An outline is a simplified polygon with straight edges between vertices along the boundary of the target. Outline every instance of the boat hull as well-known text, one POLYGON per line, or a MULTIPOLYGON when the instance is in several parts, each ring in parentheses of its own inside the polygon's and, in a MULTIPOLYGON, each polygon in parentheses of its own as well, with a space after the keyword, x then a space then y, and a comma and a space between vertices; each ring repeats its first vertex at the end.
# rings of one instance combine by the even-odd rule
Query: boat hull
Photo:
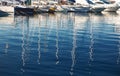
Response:
POLYGON ((115 12, 120 8, 119 4, 115 4, 117 3, 113 4, 106 4, 105 6, 106 10, 105 8, 104 12, 115 12))
POLYGON ((90 11, 88 12, 100 13, 105 10, 105 7, 102 5, 94 5, 90 7, 90 11))
POLYGON ((45 7, 37 7, 39 8, 35 11, 38 13, 52 13, 56 12, 56 8, 51 6, 47 6, 45 7))
POLYGON ((63 9, 65 10, 63 11, 72 12, 88 12, 90 9, 90 7, 78 6, 72 6, 68 5, 64 5, 60 7, 63 9))
POLYGON ((96 8, 94 9, 90 9, 90 11, 88 12, 100 13, 106 8, 96 8))
POLYGON ((79 12, 84 13, 88 12, 90 9, 89 7, 78 7, 74 8, 75 10, 75 12, 79 12))
POLYGON ((9 14, 6 12, 0 10, 0 17, 8 16, 9 14))
POLYGON ((14 13, 14 7, 12 6, 0 6, 0 10, 8 13, 14 13))
POLYGON ((110 7, 112 8, 107 8, 103 11, 106 12, 115 12, 120 8, 116 7, 110 7))
POLYGON ((17 15, 34 15, 35 13, 35 12, 34 8, 30 8, 28 7, 24 8, 20 7, 15 7, 14 10, 14 14, 17 15))

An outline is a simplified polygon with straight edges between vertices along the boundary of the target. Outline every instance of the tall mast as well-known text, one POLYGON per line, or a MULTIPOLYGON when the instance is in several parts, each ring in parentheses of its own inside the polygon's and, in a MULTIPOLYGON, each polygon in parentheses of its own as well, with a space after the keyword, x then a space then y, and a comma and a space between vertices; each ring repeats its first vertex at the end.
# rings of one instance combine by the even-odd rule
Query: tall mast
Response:
POLYGON ((27 5, 31 5, 31 0, 27 0, 26 6, 27 5))

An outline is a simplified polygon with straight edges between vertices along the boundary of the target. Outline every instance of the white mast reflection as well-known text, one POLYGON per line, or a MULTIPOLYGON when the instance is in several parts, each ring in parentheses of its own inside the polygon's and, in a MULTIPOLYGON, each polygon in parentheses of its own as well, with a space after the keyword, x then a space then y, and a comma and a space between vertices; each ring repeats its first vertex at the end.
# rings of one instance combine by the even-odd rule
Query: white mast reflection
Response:
MULTIPOLYGON (((74 24, 73 27, 73 43, 72 41, 73 47, 71 53, 72 59, 72 63, 70 71, 70 75, 73 76, 74 72, 72 71, 74 71, 75 61, 75 50, 77 46, 76 45, 76 32, 77 32, 75 28, 75 24, 73 23, 74 24)), ((75 20, 75 14, 74 16, 74 20, 75 20)), ((75 22, 76 21, 74 21, 74 22, 75 22)))
MULTIPOLYGON (((24 28, 24 23, 23 22, 25 21, 22 21, 22 36, 23 34, 22 41, 22 46, 21 44, 22 48, 22 53, 21 58, 22 56, 21 60, 22 58, 22 65, 24 68, 25 64, 25 41, 24 40, 25 36, 24 31, 25 33, 24 28)), ((21 68, 22 72, 25 72, 23 68, 21 68)))
POLYGON ((9 46, 8 43, 6 43, 5 48, 5 54, 7 54, 9 46))
MULTIPOLYGON (((90 27, 90 43, 89 50, 90 48, 89 53, 89 57, 90 59, 88 63, 89 63, 89 67, 91 68, 92 64, 91 66, 91 62, 95 59, 93 59, 93 47, 94 43, 93 34, 93 29, 92 25, 93 27, 92 21, 94 18, 93 19, 94 14, 93 17, 91 13, 90 16, 90 25, 89 23, 90 27)), ((91 74, 91 72, 89 68, 89 74, 91 74)))
POLYGON ((45 30, 44 35, 44 52, 47 52, 48 51, 47 46, 48 48, 47 39, 48 39, 47 35, 49 32, 48 25, 48 22, 49 18, 48 14, 46 14, 45 23, 45 27, 44 25, 45 29, 48 29, 48 30, 45 30))
POLYGON ((41 55, 40 48, 40 26, 42 17, 43 16, 39 15, 40 16, 39 21, 39 28, 38 41, 38 60, 37 61, 39 65, 40 63, 40 59, 41 55))
POLYGON ((90 49, 89 53, 90 61, 93 61, 93 46, 94 42, 93 37, 93 31, 92 27, 93 28, 91 23, 90 28, 90 44, 91 42, 89 49, 90 49))
POLYGON ((56 60, 57 58, 56 64, 60 63, 59 62, 59 58, 58 55, 59 51, 58 42, 58 32, 57 30, 56 37, 57 35, 56 44, 56 49, 57 47, 56 52, 56 60))
MULTIPOLYGON (((119 22, 120 18, 119 16, 120 16, 119 14, 117 17, 114 17, 115 25, 115 33, 118 33, 120 35, 120 20, 119 22)), ((117 44, 118 48, 118 56, 116 61, 118 65, 119 63, 120 65, 120 37, 119 35, 118 38, 118 46, 117 44)))
MULTIPOLYGON (((119 49, 118 55, 117 64, 119 64, 120 62, 120 46, 119 44, 118 47, 119 48, 118 51, 119 49)), ((119 43, 120 45, 120 40, 119 39, 119 43)), ((119 38, 120 38, 120 37, 119 36, 119 38)))
MULTIPOLYGON (((119 42, 118 45, 118 53, 117 64, 119 64, 120 62, 120 40, 117 42, 119 42)), ((120 35, 118 38, 120 39, 120 35)), ((120 30, 117 31, 120 32, 120 30)), ((118 27, 118 29, 119 29, 119 28, 118 27)))
MULTIPOLYGON (((27 22, 26 20, 27 24, 26 26, 25 24, 24 26, 24 21, 21 23, 23 23, 22 26, 22 36, 23 34, 22 42, 23 40, 21 47, 22 45, 22 53, 21 58, 22 56, 21 60, 22 58, 22 65, 23 67, 21 68, 22 72, 24 72, 26 71, 22 68, 25 66, 25 60, 26 56, 25 58, 26 54, 25 56, 25 51, 28 50, 28 46, 29 46, 28 40, 29 36, 28 37, 29 33, 29 17, 27 17, 27 22), (25 33, 25 30, 26 30, 27 33, 25 33), (26 29, 25 29, 25 25, 26 27, 26 29), (25 41, 26 39, 26 43, 25 41)), ((24 19, 23 18, 23 20, 24 20, 24 19)))
POLYGON ((59 58, 58 54, 59 52, 59 48, 58 43, 59 45, 58 40, 58 28, 59 24, 58 20, 59 21, 57 17, 57 22, 56 33, 56 38, 57 36, 56 41, 56 49, 57 47, 56 52, 56 60, 57 58, 56 64, 59 64, 59 58))

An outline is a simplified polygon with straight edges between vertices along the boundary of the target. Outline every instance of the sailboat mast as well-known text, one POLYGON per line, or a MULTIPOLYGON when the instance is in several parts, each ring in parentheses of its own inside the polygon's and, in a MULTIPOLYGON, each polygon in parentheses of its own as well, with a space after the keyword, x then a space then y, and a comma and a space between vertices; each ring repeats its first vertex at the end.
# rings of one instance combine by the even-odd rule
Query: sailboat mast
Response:
POLYGON ((31 5, 31 0, 27 0, 26 6, 27 5, 31 5))

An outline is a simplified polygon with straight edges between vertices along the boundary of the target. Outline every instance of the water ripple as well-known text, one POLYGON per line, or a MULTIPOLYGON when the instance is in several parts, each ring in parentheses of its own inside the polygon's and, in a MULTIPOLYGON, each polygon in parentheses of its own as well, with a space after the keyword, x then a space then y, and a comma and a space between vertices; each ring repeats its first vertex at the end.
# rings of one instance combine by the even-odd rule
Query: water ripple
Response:
POLYGON ((14 27, 13 24, 0 24, 0 31, 1 29, 0 36, 0 74, 3 76, 14 75, 37 76, 41 75, 48 76, 88 76, 92 75, 99 76, 109 75, 110 76, 119 76, 120 62, 120 41, 119 24, 118 15, 106 16, 108 15, 88 14, 83 14, 83 15, 79 13, 56 13, 53 15, 49 14, 45 13, 47 14, 41 14, 33 17, 21 16, 15 16, 14 19, 14 27))

